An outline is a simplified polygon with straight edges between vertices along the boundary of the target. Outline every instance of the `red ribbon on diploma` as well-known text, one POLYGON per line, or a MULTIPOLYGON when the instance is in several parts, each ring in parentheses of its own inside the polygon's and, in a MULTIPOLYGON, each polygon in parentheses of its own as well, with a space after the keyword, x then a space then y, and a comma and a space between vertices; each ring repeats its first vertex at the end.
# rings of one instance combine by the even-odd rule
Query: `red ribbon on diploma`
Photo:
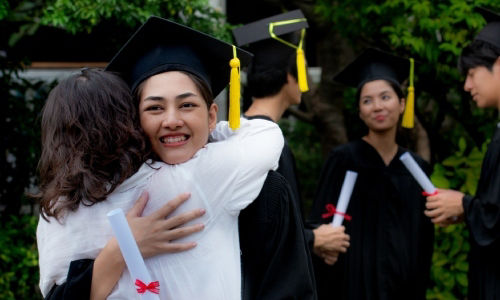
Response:
POLYGON ((137 287, 137 291, 139 294, 143 294, 147 291, 151 291, 150 292, 155 294, 159 294, 159 282, 157 281, 152 282, 147 285, 145 283, 138 279, 136 279, 135 284, 137 287))
POLYGON ((336 210, 335 206, 332 204, 327 204, 326 207, 327 213, 322 214, 322 218, 327 218, 336 214, 341 215, 343 216, 345 220, 349 221, 353 218, 351 216, 347 214, 336 210))
POLYGON ((431 196, 437 195, 438 194, 438 190, 437 189, 432 193, 431 194, 424 191, 423 190, 422 195, 426 197, 431 196))

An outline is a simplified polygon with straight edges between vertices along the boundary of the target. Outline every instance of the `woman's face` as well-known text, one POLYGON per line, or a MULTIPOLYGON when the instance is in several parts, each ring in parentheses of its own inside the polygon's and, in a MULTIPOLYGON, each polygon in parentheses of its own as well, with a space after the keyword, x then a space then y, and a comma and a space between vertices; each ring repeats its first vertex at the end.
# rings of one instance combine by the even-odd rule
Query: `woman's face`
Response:
POLYGON ((183 72, 171 71, 155 75, 147 79, 144 83, 140 97, 139 108, 141 126, 151 142, 153 151, 167 164, 177 164, 185 162, 193 157, 195 153, 207 143, 209 134, 216 124, 217 104, 212 104, 209 109, 196 84, 183 72))
POLYGON ((359 116, 371 131, 375 131, 380 132, 390 130, 397 126, 400 116, 404 110, 404 99, 399 99, 397 94, 388 82, 384 80, 376 80, 365 83, 360 92, 359 107, 359 116))

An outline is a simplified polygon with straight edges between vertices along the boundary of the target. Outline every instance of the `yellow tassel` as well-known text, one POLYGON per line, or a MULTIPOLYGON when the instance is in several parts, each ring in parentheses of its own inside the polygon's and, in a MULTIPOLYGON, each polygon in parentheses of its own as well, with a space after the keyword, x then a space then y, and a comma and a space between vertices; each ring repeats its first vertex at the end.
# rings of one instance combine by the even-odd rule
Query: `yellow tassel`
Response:
POLYGON ((231 68, 230 77, 229 98, 230 96, 229 107, 229 127, 233 130, 237 130, 240 126, 240 74, 239 70, 240 66, 240 62, 238 58, 234 57, 229 63, 231 68))
POLYGON ((408 87, 408 92, 405 111, 404 112, 402 122, 402 126, 406 128, 413 128, 414 126, 414 88, 415 87, 412 86, 408 87))
POLYGON ((301 92, 307 92, 309 89, 307 79, 307 74, 304 53, 303 49, 299 48, 297 48, 297 56, 296 60, 297 65, 298 79, 299 88, 301 92))

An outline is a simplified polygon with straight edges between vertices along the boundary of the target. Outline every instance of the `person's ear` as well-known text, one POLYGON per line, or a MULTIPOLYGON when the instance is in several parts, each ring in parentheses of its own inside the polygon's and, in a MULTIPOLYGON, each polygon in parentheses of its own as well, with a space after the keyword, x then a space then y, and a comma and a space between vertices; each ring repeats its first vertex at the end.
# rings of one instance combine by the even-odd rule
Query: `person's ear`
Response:
POLYGON ((208 111, 208 118, 209 132, 210 132, 215 129, 215 128, 217 121, 217 117, 218 107, 216 103, 212 103, 208 111))
POLYGON ((404 98, 400 98, 400 114, 403 114, 405 109, 406 103, 406 99, 404 98))

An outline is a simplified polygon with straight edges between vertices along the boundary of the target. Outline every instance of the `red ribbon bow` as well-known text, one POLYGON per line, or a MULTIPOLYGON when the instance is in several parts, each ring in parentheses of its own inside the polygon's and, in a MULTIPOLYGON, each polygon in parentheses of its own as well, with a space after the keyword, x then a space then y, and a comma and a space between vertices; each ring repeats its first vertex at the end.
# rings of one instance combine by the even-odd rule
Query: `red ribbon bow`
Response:
POLYGON ((147 291, 151 291, 150 292, 155 294, 159 294, 159 282, 157 281, 152 282, 147 285, 145 283, 138 279, 136 279, 135 284, 137 287, 137 291, 139 294, 143 294, 147 291))
POLYGON ((353 218, 351 216, 347 214, 336 210, 335 206, 332 204, 327 204, 326 207, 327 213, 322 214, 322 218, 327 218, 336 214, 341 215, 343 216, 345 220, 349 221, 353 218))
POLYGON ((422 192, 422 195, 426 197, 431 196, 437 195, 438 194, 438 190, 436 189, 433 193, 429 194, 431 193, 428 193, 425 191, 422 192))

